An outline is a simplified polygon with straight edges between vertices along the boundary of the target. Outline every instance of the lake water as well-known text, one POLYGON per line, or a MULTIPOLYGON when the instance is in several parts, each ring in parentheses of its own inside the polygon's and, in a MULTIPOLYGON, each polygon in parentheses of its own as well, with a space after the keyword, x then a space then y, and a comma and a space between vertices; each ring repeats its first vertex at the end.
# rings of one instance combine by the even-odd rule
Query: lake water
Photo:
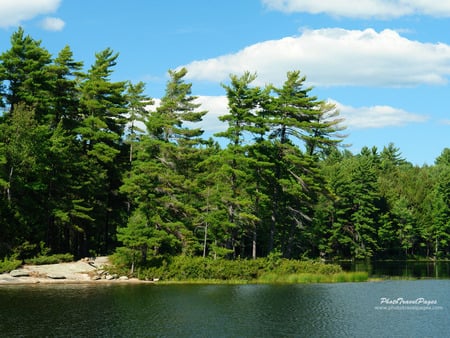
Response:
POLYGON ((54 285, 0 286, 0 337, 232 337, 448 337, 450 333, 450 280, 417 280, 413 281, 392 281, 357 283, 293 285, 151 285, 54 285))

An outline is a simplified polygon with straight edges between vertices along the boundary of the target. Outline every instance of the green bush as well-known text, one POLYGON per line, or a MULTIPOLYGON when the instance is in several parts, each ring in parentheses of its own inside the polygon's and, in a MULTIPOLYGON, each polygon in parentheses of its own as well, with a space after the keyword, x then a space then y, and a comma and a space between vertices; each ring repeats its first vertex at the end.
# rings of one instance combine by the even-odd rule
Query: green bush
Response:
POLYGON ((21 266, 22 264, 22 262, 21 261, 14 258, 9 258, 5 257, 2 262, 0 259, 0 273, 10 272, 11 271, 21 266))
POLYGON ((284 283, 288 282, 325 281, 332 281, 331 276, 343 272, 339 265, 328 264, 318 261, 305 261, 284 259, 277 255, 273 255, 266 258, 259 258, 255 260, 232 260, 182 256, 169 257, 153 261, 147 268, 140 267, 135 274, 138 278, 150 280, 157 278, 162 280, 171 281, 220 280, 224 281, 239 280, 243 282, 247 281, 278 282, 284 283))
POLYGON ((69 253, 65 253, 67 254, 57 254, 46 256, 39 256, 32 258, 24 260, 26 264, 39 265, 50 264, 54 264, 66 262, 71 262, 74 260, 74 256, 69 253))
POLYGON ((331 264, 327 264, 319 261, 308 261, 294 260, 282 259, 279 263, 277 267, 271 270, 281 275, 295 274, 304 273, 323 274, 328 275, 337 273, 342 272, 342 268, 338 265, 331 264))

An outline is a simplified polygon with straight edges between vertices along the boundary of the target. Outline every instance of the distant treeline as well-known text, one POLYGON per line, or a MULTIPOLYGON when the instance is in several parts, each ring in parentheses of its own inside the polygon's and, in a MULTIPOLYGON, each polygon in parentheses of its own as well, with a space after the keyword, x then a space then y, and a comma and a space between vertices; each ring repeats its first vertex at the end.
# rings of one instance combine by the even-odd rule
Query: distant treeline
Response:
POLYGON ((223 85, 228 101, 228 113, 220 118, 226 129, 205 140, 201 128, 196 127, 205 114, 191 93, 191 84, 185 81, 186 69, 170 71, 165 93, 159 105, 150 112, 145 108, 154 102, 146 96, 144 83, 116 82, 110 80, 118 55, 109 48, 97 53, 94 64, 84 71, 83 62, 74 60, 70 47, 64 47, 55 58, 21 28, 11 35, 11 48, 0 55, 0 98, 3 111, 0 115, 0 257, 15 256, 23 259, 43 254, 72 253, 77 257, 115 253, 131 264, 145 264, 156 257, 183 255, 234 258, 264 257, 276 253, 288 258, 379 258, 419 256, 448 257, 450 229, 450 148, 445 148, 432 166, 416 167, 402 157, 399 149, 390 144, 381 149, 364 147, 359 154, 353 154, 342 145, 342 121, 336 108, 312 95, 299 71, 289 72, 282 86, 254 87, 255 74, 230 75, 229 84, 223 85))

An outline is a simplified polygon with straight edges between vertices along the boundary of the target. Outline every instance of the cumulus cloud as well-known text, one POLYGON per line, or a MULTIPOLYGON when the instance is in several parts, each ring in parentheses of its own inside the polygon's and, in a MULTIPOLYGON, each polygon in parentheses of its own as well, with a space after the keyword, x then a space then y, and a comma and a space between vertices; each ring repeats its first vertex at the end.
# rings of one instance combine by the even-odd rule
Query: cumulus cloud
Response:
POLYGON ((26 0, 0 0, 0 27, 5 28, 18 25, 22 22, 43 14, 47 14, 52 13, 56 11, 60 4, 61 0, 32 0, 34 1, 26 0))
MULTIPOLYGON (((413 123, 418 123, 427 121, 430 117, 405 111, 405 110, 385 105, 381 105, 366 107, 355 107, 343 104, 335 100, 329 99, 328 102, 335 104, 340 113, 339 117, 343 119, 342 125, 350 129, 361 129, 391 127, 398 127, 413 123)), ((199 110, 208 112, 201 122, 193 124, 187 124, 187 126, 203 129, 208 135, 223 131, 228 127, 227 123, 219 120, 219 117, 228 113, 228 101, 226 96, 223 95, 219 96, 199 96, 195 102, 201 105, 199 110)), ((160 105, 161 99, 154 99, 154 104, 146 107, 147 111, 154 111, 160 105)), ((142 130, 146 127, 141 123, 137 124, 142 130)), ((450 124, 450 120, 446 120, 441 122, 450 124)))
POLYGON ((53 17, 47 17, 41 21, 41 27, 45 29, 45 30, 54 31, 60 31, 64 28, 65 24, 65 23, 62 19, 53 17))
POLYGON ((342 104, 338 102, 332 101, 336 106, 339 109, 341 117, 344 118, 343 124, 347 126, 350 129, 357 129, 378 128, 402 126, 411 123, 425 122, 428 118, 427 116, 411 113, 399 108, 395 108, 390 106, 380 105, 368 107, 354 107, 342 104))
POLYGON ((262 0, 262 2, 267 8, 288 13, 297 12, 316 14, 324 13, 332 16, 358 18, 378 18, 387 19, 410 15, 419 14, 440 17, 446 17, 450 16, 450 3, 446 1, 412 0, 311 0, 262 0))
MULTIPOLYGON (((402 109, 384 105, 380 105, 367 107, 354 107, 340 103, 334 100, 329 100, 329 102, 335 104, 340 113, 340 117, 344 119, 342 124, 351 129, 383 128, 384 127, 398 127, 412 123, 418 123, 428 121, 428 116, 421 115, 408 112, 402 109)), ((197 102, 201 104, 200 109, 209 111, 199 126, 209 133, 214 133, 227 129, 226 123, 220 121, 218 117, 228 113, 227 99, 226 96, 199 96, 197 102)))
POLYGON ((421 84, 445 84, 450 73, 450 46, 442 43, 424 43, 407 39, 394 30, 387 29, 379 32, 372 29, 358 30, 349 30, 338 28, 328 28, 315 30, 306 30, 299 36, 266 41, 249 46, 235 53, 204 60, 195 61, 185 66, 188 70, 187 77, 191 79, 217 82, 226 81, 230 74, 241 74, 245 71, 257 72, 258 76, 257 84, 273 83, 280 84, 284 81, 287 71, 299 69, 306 75, 310 83, 317 86, 355 85, 362 86, 413 86, 421 84))
POLYGON ((199 127, 208 132, 209 133, 214 133, 225 130, 227 128, 227 124, 219 120, 219 117, 224 115, 228 113, 228 102, 226 96, 199 96, 196 102, 201 104, 201 107, 199 109, 208 111, 208 113, 204 116, 203 121, 199 123, 199 127))

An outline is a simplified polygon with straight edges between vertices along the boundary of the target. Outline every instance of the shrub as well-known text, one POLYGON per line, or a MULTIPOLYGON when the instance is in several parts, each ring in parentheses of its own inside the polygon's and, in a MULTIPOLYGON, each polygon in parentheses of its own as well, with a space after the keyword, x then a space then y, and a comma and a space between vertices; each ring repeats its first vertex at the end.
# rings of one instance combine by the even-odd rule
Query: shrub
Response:
POLYGON ((74 256, 69 253, 65 253, 67 254, 57 254, 46 256, 39 256, 32 258, 24 260, 26 264, 40 265, 49 264, 55 264, 65 262, 71 262, 74 260, 74 256))
POLYGON ((0 259, 0 273, 10 272, 11 271, 21 266, 22 264, 22 262, 21 261, 14 258, 9 258, 5 257, 2 262, 0 259))
POLYGON ((153 261, 149 267, 145 268, 139 268, 135 275, 141 279, 152 279, 156 278, 175 281, 216 280, 228 281, 232 280, 266 282, 292 283, 296 282, 301 283, 307 282, 332 281, 332 276, 342 272, 341 266, 328 264, 318 261, 304 261, 284 259, 275 254, 267 258, 259 258, 255 260, 248 260, 244 259, 232 260, 182 256, 169 257, 153 261))

